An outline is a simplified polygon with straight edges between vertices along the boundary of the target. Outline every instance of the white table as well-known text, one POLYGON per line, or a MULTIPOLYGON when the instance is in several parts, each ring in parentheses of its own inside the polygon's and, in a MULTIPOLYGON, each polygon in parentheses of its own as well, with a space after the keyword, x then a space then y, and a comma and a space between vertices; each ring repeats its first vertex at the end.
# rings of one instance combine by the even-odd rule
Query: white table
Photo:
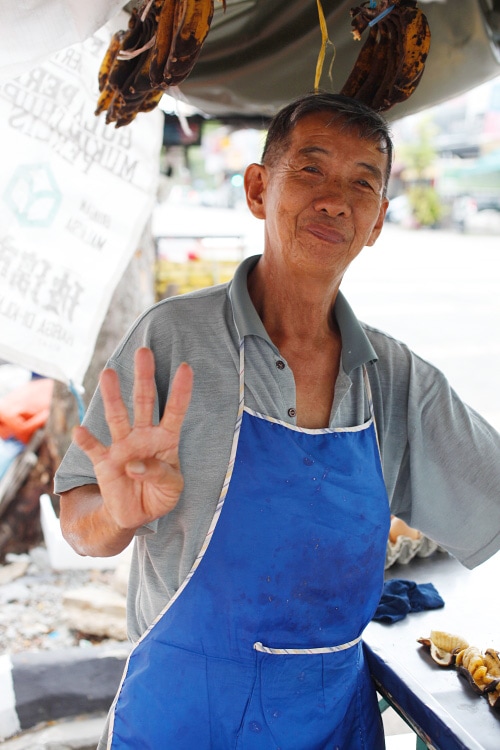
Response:
POLYGON ((448 555, 438 553, 427 559, 414 559, 407 565, 395 565, 388 570, 385 578, 401 578, 421 583, 432 582, 446 603, 443 609, 408 614, 405 619, 393 624, 370 623, 364 634, 367 655, 374 680, 379 691, 402 715, 429 747, 441 750, 500 750, 500 711, 493 711, 485 698, 474 693, 468 682, 458 674, 455 668, 445 669, 434 663, 427 650, 416 641, 420 637, 428 637, 431 630, 441 630, 457 634, 483 651, 490 647, 500 650, 500 553, 473 571, 469 571, 448 555))

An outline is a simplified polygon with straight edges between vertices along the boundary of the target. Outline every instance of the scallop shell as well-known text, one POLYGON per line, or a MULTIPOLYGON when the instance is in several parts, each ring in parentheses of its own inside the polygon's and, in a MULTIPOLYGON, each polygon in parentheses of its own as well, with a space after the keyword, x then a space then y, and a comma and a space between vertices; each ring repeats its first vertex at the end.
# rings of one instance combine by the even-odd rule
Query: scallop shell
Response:
POLYGON ((430 639, 435 645, 439 649, 447 652, 452 653, 458 649, 459 650, 466 649, 469 645, 467 641, 460 636, 443 631, 431 630, 430 639))
POLYGON ((418 642, 427 647, 434 661, 441 666, 445 667, 454 665, 460 675, 466 679, 473 690, 487 699, 491 708, 500 712, 500 653, 492 648, 486 649, 484 655, 476 646, 470 646, 462 637, 446 632, 432 630, 429 638, 418 638, 418 642))
POLYGON ((496 677, 500 677, 500 656, 499 652, 495 650, 490 648, 485 650, 484 660, 486 665, 488 669, 489 674, 496 677))
POLYGON ((487 693, 486 697, 491 707, 496 710, 500 710, 500 689, 497 685, 497 687, 494 691, 487 693))
MULTIPOLYGON (((481 694, 489 692, 495 691, 500 682, 500 677, 495 675, 490 672, 486 657, 479 649, 473 646, 469 646, 468 648, 458 654, 456 660, 457 666, 459 673, 466 677, 475 691, 481 694)), ((492 660, 491 653, 489 659, 492 660)))
POLYGON ((443 667, 452 666, 455 662, 456 654, 468 647, 468 643, 460 636, 445 632, 432 630, 429 638, 421 638, 417 641, 428 648, 429 648, 432 659, 438 664, 443 667))

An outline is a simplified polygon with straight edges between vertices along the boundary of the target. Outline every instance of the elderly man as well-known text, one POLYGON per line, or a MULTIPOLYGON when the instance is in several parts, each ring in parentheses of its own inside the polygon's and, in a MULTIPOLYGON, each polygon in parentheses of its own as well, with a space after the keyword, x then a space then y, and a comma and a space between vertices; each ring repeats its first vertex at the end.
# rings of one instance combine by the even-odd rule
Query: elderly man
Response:
POLYGON ((311 750, 315 749, 376 750, 384 747, 383 732, 361 645, 361 637, 379 602, 391 511, 430 536, 471 568, 495 553, 500 546, 499 435, 456 396, 441 373, 389 336, 358 321, 339 289, 345 270, 363 248, 374 244, 381 231, 387 205, 386 192, 393 149, 386 122, 370 109, 343 96, 317 93, 302 97, 279 112, 270 126, 261 164, 250 164, 245 175, 247 202, 253 215, 265 221, 264 254, 243 261, 230 284, 166 300, 142 314, 110 360, 84 422, 58 472, 55 490, 61 494, 61 523, 67 539, 83 555, 115 555, 135 537, 129 592, 128 625, 133 647, 101 747, 198 750, 253 749, 311 750))

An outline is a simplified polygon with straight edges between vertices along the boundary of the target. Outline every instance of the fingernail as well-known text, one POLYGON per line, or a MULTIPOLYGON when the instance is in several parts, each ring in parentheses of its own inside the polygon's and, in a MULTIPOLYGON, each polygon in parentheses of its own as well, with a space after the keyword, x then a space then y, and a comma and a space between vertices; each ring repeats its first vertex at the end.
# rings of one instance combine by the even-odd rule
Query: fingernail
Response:
POLYGON ((132 461, 127 464, 129 470, 133 473, 140 474, 144 474, 146 471, 146 467, 144 463, 140 461, 132 461))

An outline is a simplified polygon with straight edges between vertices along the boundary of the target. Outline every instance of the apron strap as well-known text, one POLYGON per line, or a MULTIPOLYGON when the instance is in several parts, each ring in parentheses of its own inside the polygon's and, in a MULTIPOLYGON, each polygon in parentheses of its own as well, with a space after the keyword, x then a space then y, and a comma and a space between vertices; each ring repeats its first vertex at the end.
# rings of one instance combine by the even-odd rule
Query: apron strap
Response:
MULTIPOLYGON (((244 408, 244 339, 242 338, 239 345, 239 401, 237 417, 235 425, 231 450, 229 462, 223 484, 215 515, 214 521, 218 518, 227 493, 232 475, 242 421, 244 408)), ((215 528, 214 522, 212 523, 215 528)))
POLYGON ((370 416, 373 422, 375 434, 376 439, 380 458, 381 460, 381 452, 380 445, 377 428, 374 411, 373 402, 372 391, 367 371, 366 365, 363 363, 363 376, 369 407, 370 416))
POLYGON ((254 643, 254 650, 265 653, 270 654, 284 655, 319 654, 333 653, 349 649, 360 642, 362 638, 361 635, 356 638, 346 643, 340 645, 328 647, 322 647, 302 649, 296 649, 290 648, 284 649, 266 647, 260 642, 254 643))

